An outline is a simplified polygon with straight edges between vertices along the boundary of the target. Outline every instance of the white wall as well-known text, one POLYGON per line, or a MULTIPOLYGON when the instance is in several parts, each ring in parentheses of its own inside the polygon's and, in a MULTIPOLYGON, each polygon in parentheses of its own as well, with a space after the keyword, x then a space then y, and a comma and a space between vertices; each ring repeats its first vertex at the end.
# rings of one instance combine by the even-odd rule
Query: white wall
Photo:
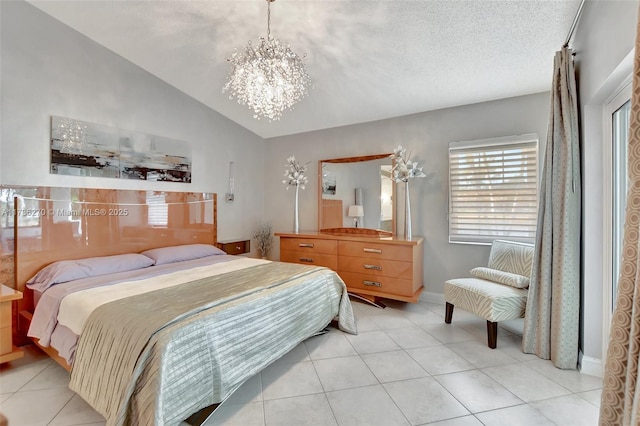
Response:
POLYGON ((250 237, 254 226, 263 209, 263 194, 258 189, 263 176, 264 140, 126 60, 22 1, 1 1, 0 5, 1 27, 1 103, 2 119, 0 147, 0 183, 4 185, 35 185, 206 192, 218 192, 219 239, 250 237), (50 156, 50 115, 69 117, 89 122, 164 136, 187 142, 191 145, 192 165, 192 184, 160 183, 103 178, 84 178, 49 174, 50 156), (224 202, 228 178, 228 163, 235 160, 235 202, 230 204, 224 202))
POLYGON ((603 104, 621 82, 621 76, 616 72, 616 68, 630 52, 634 45, 639 1, 586 1, 581 20, 574 36, 573 47, 576 52, 575 61, 578 79, 582 140, 583 212, 583 269, 581 327, 581 346, 584 356, 597 363, 602 359, 603 276, 604 248, 603 233, 604 226, 603 209, 603 145, 605 141, 603 131, 603 104))
MULTIPOLYGON (((317 160, 388 153, 400 144, 408 148, 427 174, 428 178, 417 178, 410 181, 413 213, 413 234, 425 236, 424 277, 425 290, 431 296, 442 295, 444 280, 457 276, 465 276, 472 267, 487 264, 489 248, 484 246, 449 244, 446 218, 448 186, 448 142, 529 133, 537 133, 543 144, 546 134, 549 98, 547 93, 520 97, 430 112, 356 125, 270 139, 266 140, 264 191, 268 195, 265 199, 265 217, 273 223, 275 231, 290 232, 293 228, 293 195, 281 182, 286 158, 293 154, 301 162, 311 161, 309 168, 310 181, 307 189, 300 194, 300 230, 317 230, 317 160)), ((279 247, 275 247, 274 253, 279 253, 279 247)))

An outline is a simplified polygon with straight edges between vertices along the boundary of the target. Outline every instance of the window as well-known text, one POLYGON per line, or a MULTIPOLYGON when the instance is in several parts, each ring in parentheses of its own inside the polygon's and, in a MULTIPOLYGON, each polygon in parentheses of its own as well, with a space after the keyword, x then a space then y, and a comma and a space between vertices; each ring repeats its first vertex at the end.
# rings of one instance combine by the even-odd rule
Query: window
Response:
POLYGON ((535 238, 537 218, 538 185, 537 134, 524 135, 472 141, 452 142, 449 147, 449 241, 455 243, 490 244, 494 239, 501 238, 517 241, 533 242, 535 238))
POLYGON ((612 145, 613 153, 612 176, 613 180, 612 191, 612 235, 613 239, 612 250, 612 290, 610 308, 612 312, 615 304, 617 289, 617 284, 620 274, 620 268, 622 260, 622 250, 627 192, 629 186, 627 168, 627 156, 628 134, 630 120, 631 102, 630 98, 611 115, 612 124, 612 145))
POLYGON ((164 227, 168 226, 168 205, 165 200, 165 195, 163 192, 147 191, 146 197, 146 201, 148 208, 148 224, 153 226, 164 227))

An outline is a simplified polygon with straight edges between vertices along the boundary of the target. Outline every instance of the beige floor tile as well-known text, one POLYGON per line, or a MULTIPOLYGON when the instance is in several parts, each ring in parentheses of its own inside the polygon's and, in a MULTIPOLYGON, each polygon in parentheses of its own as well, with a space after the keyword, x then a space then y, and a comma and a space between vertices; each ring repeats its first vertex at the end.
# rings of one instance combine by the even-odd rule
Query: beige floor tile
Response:
POLYGON ((577 395, 591 403, 596 407, 600 407, 601 403, 601 401, 602 389, 598 389, 594 390, 575 394, 577 395))
POLYGON ((347 339, 355 349, 358 354, 364 354, 388 351, 397 350, 401 348, 382 330, 378 331, 373 331, 360 333, 357 335, 348 335, 347 339))
POLYGON ((332 332, 322 335, 316 336, 306 340, 304 344, 312 360, 356 355, 357 353, 346 337, 346 333, 333 333, 332 332))
POLYGON ((467 416, 431 423, 430 422, 429 426, 484 426, 475 416, 469 415, 471 416, 467 416))
POLYGON ((4 366, 0 371, 0 393, 9 393, 16 392, 24 386, 45 369, 52 364, 53 360, 46 358, 48 359, 42 359, 29 364, 15 365, 12 362, 4 366))
POLYGON ((71 399, 75 394, 69 389, 56 388, 43 390, 23 391, 16 393, 1 404, 0 409, 7 418, 10 426, 33 425, 47 425, 71 399))
POLYGON ((421 326, 422 329, 443 343, 451 343, 474 340, 474 336, 461 328, 453 324, 438 323, 436 324, 421 326))
POLYGON ((448 347, 472 364, 477 368, 481 368, 493 366, 497 366, 507 364, 517 363, 518 361, 513 358, 499 349, 491 349, 484 343, 476 341, 468 341, 466 342, 462 342, 449 344, 448 347))
POLYGON ((510 407, 476 414, 476 417, 486 426, 502 426, 506 425, 513 426, 556 426, 553 422, 529 405, 520 405, 518 406, 510 407))
POLYGON ((594 426, 598 424, 599 409, 592 404, 588 402, 576 395, 569 395, 561 397, 533 402, 529 404, 558 425, 567 426, 594 426))
POLYGON ((78 395, 74 395, 71 399, 49 424, 49 426, 64 426, 79 425, 103 422, 105 421, 104 417, 98 413, 90 406, 78 395))
POLYGON ((400 314, 395 314, 393 315, 374 315, 369 317, 378 327, 381 330, 396 329, 409 327, 414 324, 404 315, 400 314))
POLYGON ((414 360, 404 351, 392 351, 379 353, 363 355, 361 358, 381 383, 418 378, 428 376, 428 373, 414 360))
POLYGON ((58 364, 54 362, 49 365, 24 386, 21 390, 33 390, 44 389, 63 388, 67 388, 70 380, 70 374, 58 364))
POLYGON ((261 374, 256 374, 240 386, 225 402, 225 403, 230 405, 241 404, 252 402, 257 402, 262 400, 262 391, 261 374))
POLYGON ((322 393, 323 389, 312 362, 302 362, 297 364, 280 364, 267 367, 261 374, 264 400, 306 395, 309 394, 322 393))
POLYGON ((325 392, 360 387, 379 383, 367 366, 360 357, 356 356, 313 361, 318 376, 325 392))
POLYGON ((441 345, 441 342, 418 327, 408 327, 404 328, 387 330, 385 332, 391 339, 403 349, 407 349, 432 346, 441 345))
POLYGON ((337 425, 332 411, 325 394, 317 394, 304 396, 273 400, 265 401, 264 405, 265 419, 266 426, 328 426, 337 425))
POLYGON ((327 392, 327 397, 338 424, 342 426, 404 426, 410 424, 381 385, 368 386, 370 387, 350 389, 332 392, 327 392))
POLYGON ((479 370, 468 371, 437 376, 434 378, 442 385, 460 402, 470 411, 474 413, 480 412, 522 404, 522 401, 498 383, 483 373, 479 370))
POLYGON ((473 365, 457 354, 446 346, 434 346, 431 347, 412 349, 407 350, 407 353, 427 371, 430 375, 437 375, 473 369, 473 365))
POLYGON ((294 364, 300 362, 307 361, 311 360, 306 346, 303 341, 279 359, 274 362, 274 363, 290 364, 294 364))
POLYGON ((441 385, 433 377, 427 377, 423 378, 383 384, 383 386, 399 408, 412 425, 417 425, 461 416, 469 414, 469 411, 462 405, 441 385))
POLYGON ((238 405, 226 404, 220 405, 208 419, 204 424, 204 426, 224 425, 227 426, 265 426, 263 402, 253 402, 251 403, 238 405))
POLYGON ((565 370, 556 368, 550 360, 545 360, 537 358, 536 360, 525 362, 525 365, 566 388, 575 393, 588 391, 602 388, 603 382, 601 378, 580 373, 578 370, 565 370))
POLYGON ((481 369, 482 371, 491 377, 525 402, 529 402, 544 399, 570 394, 570 391, 523 364, 519 363, 481 369))
POLYGON ((361 315, 356 318, 357 331, 359 332, 375 331, 380 329, 374 321, 368 316, 361 315))

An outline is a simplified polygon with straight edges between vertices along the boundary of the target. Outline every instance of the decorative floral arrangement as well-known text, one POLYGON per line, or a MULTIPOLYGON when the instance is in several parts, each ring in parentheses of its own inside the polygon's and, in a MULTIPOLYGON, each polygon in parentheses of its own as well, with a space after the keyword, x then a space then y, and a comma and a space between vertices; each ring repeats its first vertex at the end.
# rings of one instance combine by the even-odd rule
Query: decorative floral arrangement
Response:
POLYGON ((253 234, 253 238, 256 242, 262 258, 266 258, 270 249, 273 244, 273 236, 271 224, 263 222, 259 222, 257 228, 253 234))
POLYGON ((296 162, 295 156, 290 156, 287 160, 284 176, 286 179, 281 182, 287 185, 287 191, 290 186, 298 186, 304 190, 305 186, 308 182, 308 178, 305 174, 307 167, 308 163, 302 166, 297 160, 296 162))
POLYGON ((407 183, 410 178, 420 177, 424 177, 427 175, 423 172, 422 167, 418 167, 418 163, 410 161, 410 154, 407 154, 406 148, 399 145, 390 156, 395 161, 392 169, 393 179, 396 183, 403 182, 407 183))

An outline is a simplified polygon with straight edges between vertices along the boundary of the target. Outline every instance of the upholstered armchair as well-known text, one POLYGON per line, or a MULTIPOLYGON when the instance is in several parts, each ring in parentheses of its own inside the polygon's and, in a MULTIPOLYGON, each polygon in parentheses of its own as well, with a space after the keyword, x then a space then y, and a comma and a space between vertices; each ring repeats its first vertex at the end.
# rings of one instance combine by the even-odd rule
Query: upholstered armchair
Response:
POLYGON ((488 346, 492 349, 496 348, 497 338, 497 322, 524 317, 534 253, 534 245, 500 240, 495 240, 492 245, 489 260, 487 267, 479 267, 472 269, 469 273, 474 277, 452 279, 445 282, 444 295, 446 303, 445 320, 447 324, 451 324, 454 307, 458 306, 487 320, 488 346))

